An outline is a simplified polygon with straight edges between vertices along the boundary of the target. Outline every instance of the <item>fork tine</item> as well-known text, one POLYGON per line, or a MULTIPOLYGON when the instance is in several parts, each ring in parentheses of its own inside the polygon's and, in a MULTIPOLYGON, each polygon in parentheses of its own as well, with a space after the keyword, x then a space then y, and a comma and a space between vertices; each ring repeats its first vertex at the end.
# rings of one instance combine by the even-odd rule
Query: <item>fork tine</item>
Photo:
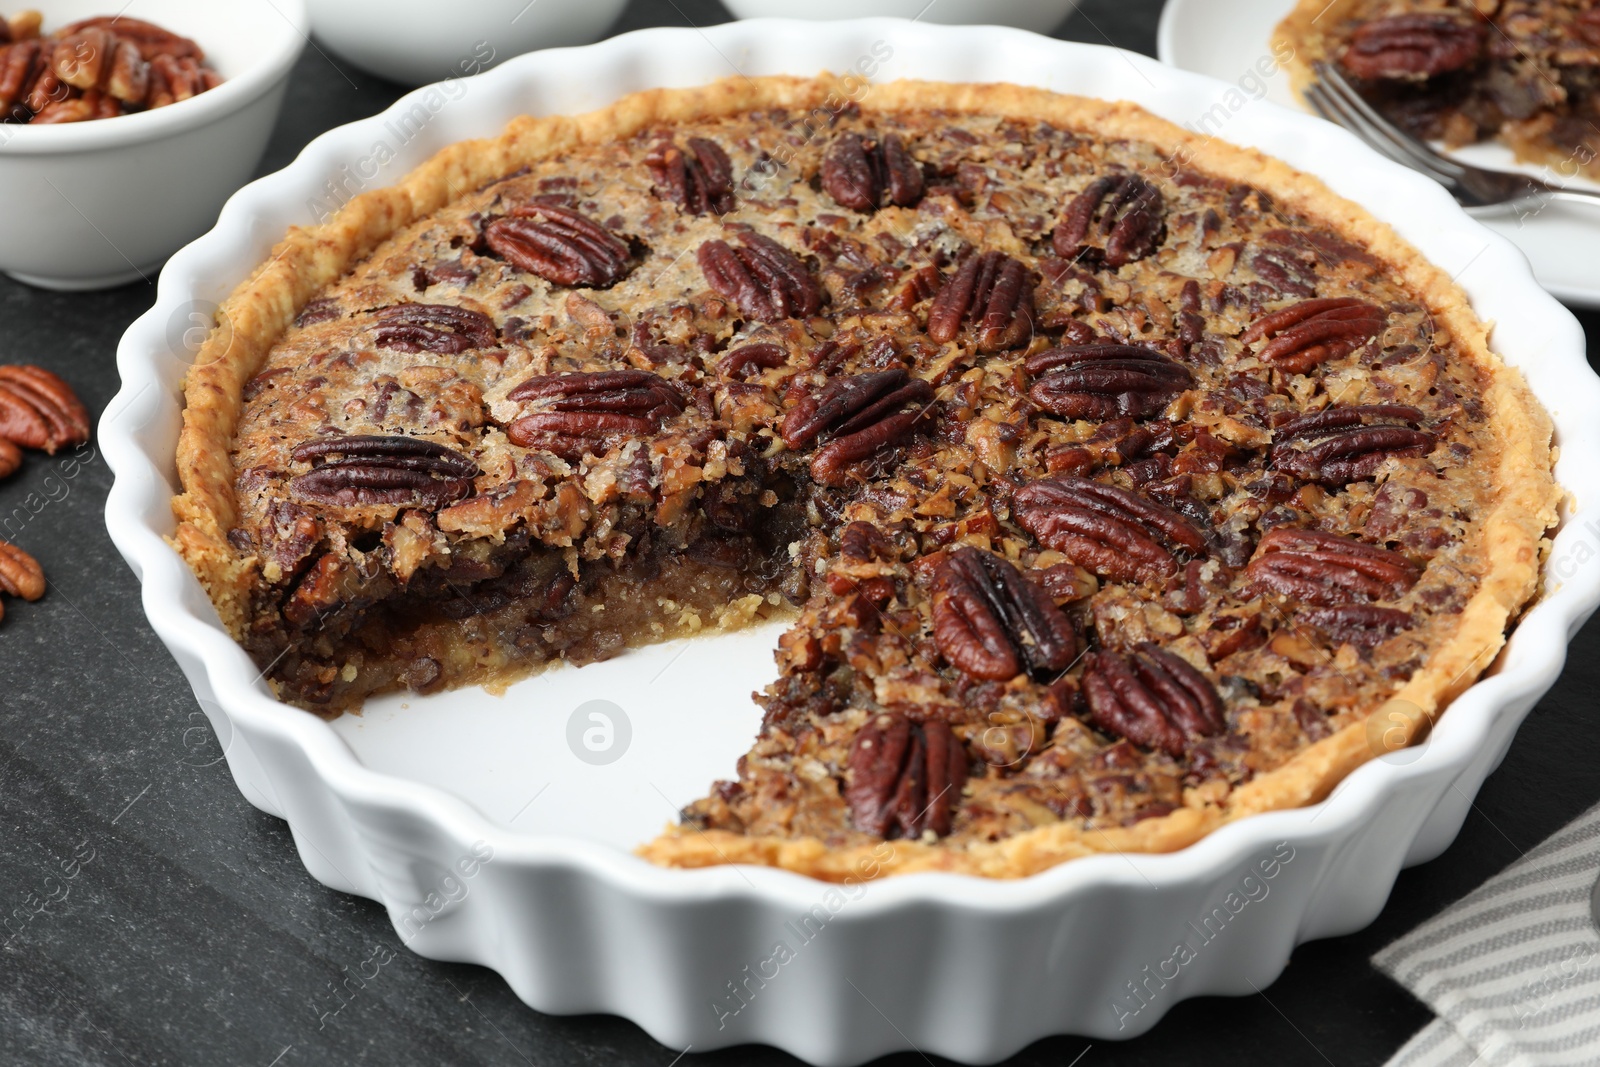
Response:
POLYGON ((1320 117, 1355 134, 1364 142, 1392 160, 1408 167, 1413 165, 1408 157, 1402 157, 1398 151, 1388 143, 1371 135, 1358 119, 1342 109, 1336 100, 1326 93, 1319 83, 1312 83, 1305 92, 1307 100, 1320 117))
POLYGON ((1349 108, 1345 102, 1330 93, 1319 83, 1313 83, 1306 91, 1307 99, 1322 117, 1352 132, 1365 143, 1390 159, 1410 169, 1415 169, 1440 182, 1453 182, 1452 178, 1425 166, 1420 160, 1404 151, 1396 144, 1383 136, 1349 108))
POLYGON ((1355 133, 1364 141, 1398 163, 1419 171, 1449 188, 1455 186, 1459 180, 1457 174, 1432 165, 1431 159, 1406 150, 1405 144, 1391 137, 1368 121, 1347 100, 1332 92, 1323 83, 1315 83, 1307 89, 1307 96, 1324 116, 1355 133))
POLYGON ((1323 83, 1315 86, 1325 105, 1337 113, 1335 121, 1354 132, 1369 144, 1405 166, 1417 170, 1447 186, 1455 185, 1458 175, 1434 164, 1431 158, 1409 150, 1406 143, 1388 134, 1386 130, 1369 121, 1349 100, 1332 91, 1323 83))
POLYGON ((1345 103, 1371 126, 1410 155, 1427 164, 1431 169, 1446 172, 1457 179, 1465 174, 1465 168, 1435 150, 1429 145, 1396 126, 1369 104, 1334 65, 1326 62, 1318 62, 1313 65, 1318 78, 1330 94, 1345 103))

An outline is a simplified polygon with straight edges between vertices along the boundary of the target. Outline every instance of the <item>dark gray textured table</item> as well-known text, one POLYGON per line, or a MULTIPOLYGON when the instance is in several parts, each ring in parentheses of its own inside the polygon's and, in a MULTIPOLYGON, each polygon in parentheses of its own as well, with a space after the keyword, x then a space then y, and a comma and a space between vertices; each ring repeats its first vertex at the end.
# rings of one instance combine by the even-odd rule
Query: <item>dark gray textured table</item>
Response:
MULTIPOLYGON (((238 794, 182 677, 144 620, 137 584, 108 541, 101 514, 111 474, 98 454, 68 479, 41 455, 0 487, 0 516, 38 507, 14 538, 42 561, 53 587, 36 605, 8 600, 0 635, 0 920, 0 1064, 175 1064, 671 1064, 678 1055, 616 1017, 547 1017, 520 1004, 497 975, 479 967, 433 963, 404 951, 379 905, 325 889, 304 872, 284 824, 250 807, 238 794), (393 957, 346 1003, 330 989, 371 959, 393 957)), ((1424 1008, 1369 967, 1369 954, 1474 887, 1600 798, 1600 733, 1591 726, 1600 677, 1600 623, 1577 635, 1566 673, 1526 722, 1507 760, 1485 785, 1456 844, 1441 858, 1402 874, 1386 910, 1366 932, 1300 947, 1281 979, 1258 997, 1183 1002, 1142 1040, 1088 1045, 1082 1038, 1054 1038, 1031 1046, 1014 1063, 1064 1065, 1244 1063, 1377 1064, 1430 1018, 1424 1008)), ((124 327, 153 301, 153 285, 140 284, 98 294, 50 294, 0 279, 0 362, 37 362, 64 374, 98 414, 117 389, 113 350, 124 327)), ((400 93, 396 86, 346 71, 312 48, 302 60, 262 172, 280 168, 323 129, 382 110, 400 93)), ((1058 35, 1153 53, 1158 0, 1087 0, 1058 35)), ((720 22, 728 16, 713 0, 634 1, 617 29, 720 22)), ((722 1064, 794 1063, 771 1049, 746 1047, 683 1060, 722 1064)), ((884 1062, 923 1063, 911 1052, 884 1062)), ((1593 337, 1600 316, 1582 316, 1593 337)))

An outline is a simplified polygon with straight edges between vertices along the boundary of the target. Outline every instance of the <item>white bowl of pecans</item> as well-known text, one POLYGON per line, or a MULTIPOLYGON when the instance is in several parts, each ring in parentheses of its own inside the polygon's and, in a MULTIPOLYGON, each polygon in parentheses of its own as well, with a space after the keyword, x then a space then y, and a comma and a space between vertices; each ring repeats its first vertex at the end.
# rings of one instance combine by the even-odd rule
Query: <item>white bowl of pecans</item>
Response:
POLYGON ((0 200, 8 204, 7 238, 0 246, 0 269, 23 282, 56 289, 96 289, 153 277, 166 256, 211 227, 226 198, 248 180, 263 152, 280 109, 288 75, 308 39, 303 0, 230 0, 226 5, 189 0, 132 0, 119 6, 107 0, 37 0, 35 10, 5 9, 0 36, 0 200))

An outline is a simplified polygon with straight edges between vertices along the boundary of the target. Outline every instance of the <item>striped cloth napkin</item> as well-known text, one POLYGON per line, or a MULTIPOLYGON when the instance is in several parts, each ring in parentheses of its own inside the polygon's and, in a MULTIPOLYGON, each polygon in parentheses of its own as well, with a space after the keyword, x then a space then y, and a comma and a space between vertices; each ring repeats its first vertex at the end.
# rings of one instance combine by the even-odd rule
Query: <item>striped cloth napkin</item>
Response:
POLYGON ((1591 895, 1600 872, 1600 806, 1596 806, 1451 907, 1375 955, 1372 962, 1432 1008, 1440 1016, 1397 1052, 1387 1067, 1600 1067, 1600 938, 1590 912, 1591 895))

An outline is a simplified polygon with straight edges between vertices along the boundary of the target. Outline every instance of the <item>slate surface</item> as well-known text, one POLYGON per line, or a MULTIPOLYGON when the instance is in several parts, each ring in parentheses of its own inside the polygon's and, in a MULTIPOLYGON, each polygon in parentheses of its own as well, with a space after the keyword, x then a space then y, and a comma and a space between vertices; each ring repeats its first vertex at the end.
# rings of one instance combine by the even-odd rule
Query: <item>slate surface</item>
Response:
MULTIPOLYGON (((0 635, 0 920, 0 1064, 140 1064, 671 1064, 678 1055, 616 1017, 549 1017, 528 1009, 487 969, 430 962, 404 951, 379 905, 322 888, 300 866, 286 827, 240 798, 179 672, 144 620, 137 583, 108 541, 101 516, 111 474, 97 453, 69 471, 39 455, 0 487, 0 515, 9 515, 33 493, 49 501, 14 537, 41 560, 53 586, 37 605, 8 601, 0 635), (330 984, 377 965, 379 974, 346 1003, 332 996, 330 984)), ((1600 627, 1591 624, 1573 641, 1567 673, 1529 718, 1507 760, 1481 792, 1458 841, 1441 859, 1404 873, 1380 919, 1358 935, 1302 946, 1281 979, 1259 996, 1184 1002, 1146 1038, 1121 1044, 1060 1037, 1037 1043, 1012 1062, 1029 1065, 1260 1063, 1377 1064, 1429 1019, 1425 1009, 1367 965, 1369 954, 1472 888, 1600 798, 1600 735, 1591 725, 1600 675, 1600 627)), ((63 373, 98 414, 116 390, 113 350, 125 326, 154 300, 152 284, 95 294, 53 295, 0 278, 0 362, 37 362, 63 373)), ((382 110, 399 94, 397 87, 338 67, 313 48, 302 61, 262 172, 280 168, 323 129, 382 110)), ((1157 0, 1087 0, 1059 35, 1153 53, 1157 0)), ((635 1, 617 28, 715 23, 727 17, 714 0, 635 1)), ((796 1062, 767 1048, 741 1048, 683 1061, 762 1065, 796 1062)), ((910 1052, 883 1062, 922 1063, 910 1052)), ((1586 315, 1592 337, 1600 316, 1586 315)))

